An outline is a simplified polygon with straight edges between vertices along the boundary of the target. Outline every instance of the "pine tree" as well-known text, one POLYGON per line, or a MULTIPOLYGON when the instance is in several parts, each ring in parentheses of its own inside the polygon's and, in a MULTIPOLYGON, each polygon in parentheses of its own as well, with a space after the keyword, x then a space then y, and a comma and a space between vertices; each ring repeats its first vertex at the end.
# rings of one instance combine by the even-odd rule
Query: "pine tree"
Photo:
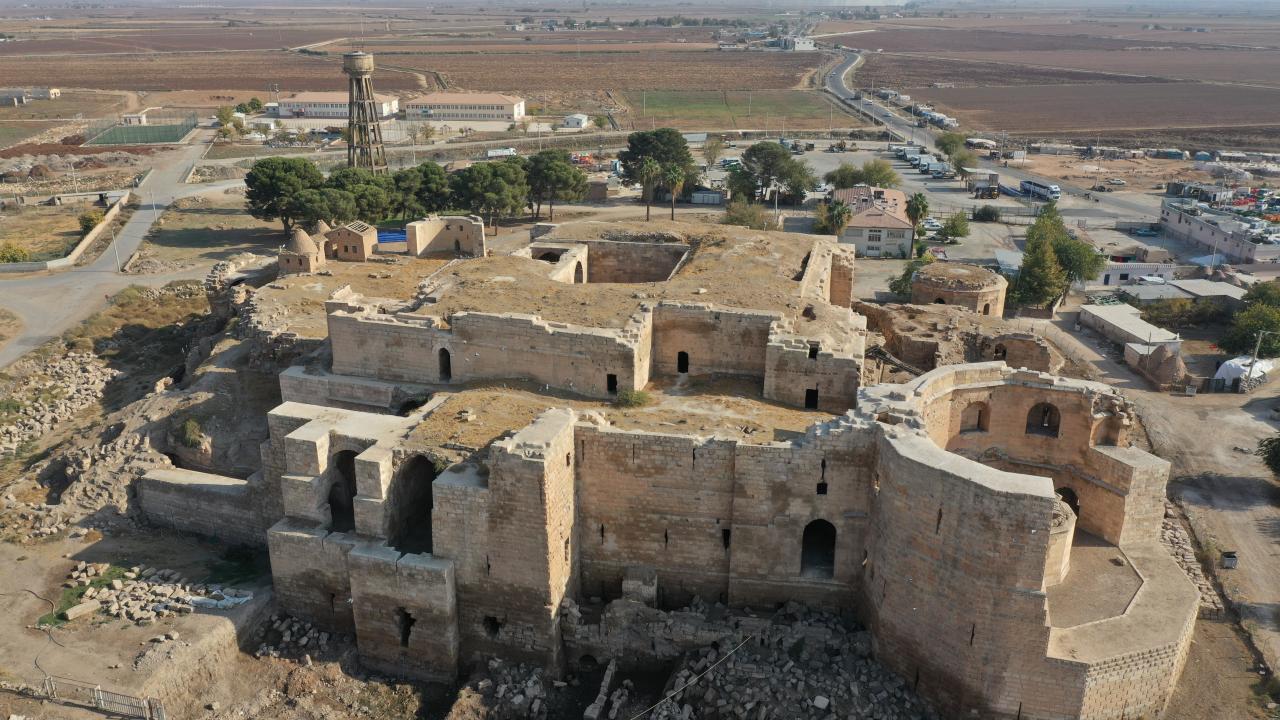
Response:
POLYGON ((1020 304, 1034 306, 1043 306, 1059 296, 1066 290, 1068 281, 1065 273, 1059 264, 1050 241, 1042 237, 1029 237, 1024 252, 1022 264, 1015 286, 1015 297, 1020 304))

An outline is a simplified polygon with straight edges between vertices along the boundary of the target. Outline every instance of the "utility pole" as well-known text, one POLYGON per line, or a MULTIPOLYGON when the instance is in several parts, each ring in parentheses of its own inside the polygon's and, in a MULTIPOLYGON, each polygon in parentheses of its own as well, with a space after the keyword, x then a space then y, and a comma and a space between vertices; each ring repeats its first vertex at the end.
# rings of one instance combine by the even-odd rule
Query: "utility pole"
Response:
POLYGON ((1247 379, 1252 377, 1254 368, 1256 367, 1261 344, 1264 336, 1268 334, 1277 334, 1277 331, 1271 331, 1263 330, 1259 332, 1252 353, 1250 367, 1248 372, 1245 377, 1247 379))
POLYGON ((111 232, 112 240, 112 246, 114 253, 117 266, 117 273, 122 272, 122 268, 119 256, 118 247, 116 240, 116 236, 114 232, 114 228, 109 226, 109 231, 111 232))

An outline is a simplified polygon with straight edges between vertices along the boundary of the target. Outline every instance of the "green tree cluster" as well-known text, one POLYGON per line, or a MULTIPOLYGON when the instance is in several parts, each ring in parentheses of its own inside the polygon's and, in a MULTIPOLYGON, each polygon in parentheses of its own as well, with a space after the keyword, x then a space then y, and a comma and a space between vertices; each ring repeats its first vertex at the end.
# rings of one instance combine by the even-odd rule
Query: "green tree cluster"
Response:
POLYGON ((550 220, 554 220, 554 206, 556 201, 576 201, 585 196, 587 185, 586 175, 571 162, 568 152, 563 150, 548 149, 540 152, 529 158, 527 165, 527 180, 529 187, 529 198, 535 205, 535 217, 540 218, 542 205, 545 201, 549 207, 550 220))
POLYGON ((885 188, 896 188, 901 182, 901 178, 893 169, 891 164, 887 161, 882 159, 873 159, 863 163, 859 168, 850 163, 841 163, 836 169, 826 173, 823 179, 837 189, 850 188, 859 185, 866 185, 885 188))
POLYGON ((628 138, 628 148, 618 154, 624 180, 642 185, 643 198, 646 203, 646 221, 650 219, 651 205, 658 191, 664 190, 671 194, 672 219, 676 200, 686 188, 690 188, 700 176, 692 155, 682 134, 673 128, 661 128, 655 130, 632 133, 628 138))
POLYGON ((943 223, 942 227, 938 234, 945 242, 955 242, 957 238, 967 237, 970 233, 969 220, 963 212, 957 211, 949 216, 943 223))
POLYGON ((819 202, 815 210, 815 225, 814 230, 817 234, 841 235, 852 217, 852 210, 849 205, 839 200, 835 200, 829 203, 819 202))
POLYGON ((769 190, 781 191, 790 203, 803 202, 805 195, 816 183, 816 177, 807 163, 794 157, 787 149, 777 142, 766 141, 754 144, 743 153, 740 168, 731 173, 729 185, 735 196, 749 199, 769 190))
POLYGON ((1106 264, 1106 258, 1090 244, 1072 237, 1054 203, 1048 203, 1041 210, 1040 214, 1028 229, 1023 264, 1011 294, 1015 301, 1025 305, 1042 306, 1063 294, 1072 283, 1097 277, 1106 264))
POLYGON ((1258 357, 1269 358, 1280 356, 1280 286, 1273 282, 1255 284, 1244 296, 1245 308, 1236 313, 1228 329, 1219 340, 1218 345, 1228 352, 1239 354, 1252 353, 1260 336, 1262 340, 1258 348, 1258 357))

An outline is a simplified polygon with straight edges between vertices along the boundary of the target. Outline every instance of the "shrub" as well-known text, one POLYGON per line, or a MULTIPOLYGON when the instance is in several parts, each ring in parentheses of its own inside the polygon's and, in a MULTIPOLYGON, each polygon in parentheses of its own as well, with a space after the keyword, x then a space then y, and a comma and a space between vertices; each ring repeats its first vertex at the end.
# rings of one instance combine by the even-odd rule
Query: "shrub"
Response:
POLYGON ((632 408, 645 406, 652 400, 647 392, 640 390, 623 389, 619 391, 615 400, 615 406, 622 408, 632 408))
POLYGON ((743 226, 755 230, 768 230, 774 227, 772 218, 762 205, 736 200, 729 203, 721 222, 726 225, 743 226))
POLYGON ((203 438, 203 431, 199 422, 194 418, 187 418, 180 427, 178 435, 178 441, 186 447, 191 448, 199 447, 203 438))
POLYGON ((0 263, 11 263, 26 262, 30 260, 30 254, 26 250, 11 243, 7 242, 0 246, 0 263))
POLYGON ((1001 216, 999 208, 989 205, 984 205, 973 212, 973 220, 977 222, 1000 222, 1001 216))
POLYGON ((102 211, 94 209, 84 212, 78 217, 79 224, 82 234, 87 234, 103 221, 105 215, 102 211))

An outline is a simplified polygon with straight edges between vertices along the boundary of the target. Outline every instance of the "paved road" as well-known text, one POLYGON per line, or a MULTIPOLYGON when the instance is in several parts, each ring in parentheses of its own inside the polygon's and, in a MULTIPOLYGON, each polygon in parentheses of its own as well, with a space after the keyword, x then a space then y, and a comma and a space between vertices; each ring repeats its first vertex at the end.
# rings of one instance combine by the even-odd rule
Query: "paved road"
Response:
POLYGON ((7 366, 27 352, 58 336, 102 307, 107 297, 132 284, 155 285, 191 274, 138 276, 118 273, 117 256, 122 264, 140 247, 157 216, 176 199, 242 184, 240 180, 198 185, 187 185, 182 182, 205 148, 202 144, 183 147, 175 156, 154 169, 136 191, 142 203, 109 246, 93 263, 64 272, 34 274, 13 278, 0 277, 0 306, 18 314, 24 325, 20 334, 0 348, 0 368, 7 366))

